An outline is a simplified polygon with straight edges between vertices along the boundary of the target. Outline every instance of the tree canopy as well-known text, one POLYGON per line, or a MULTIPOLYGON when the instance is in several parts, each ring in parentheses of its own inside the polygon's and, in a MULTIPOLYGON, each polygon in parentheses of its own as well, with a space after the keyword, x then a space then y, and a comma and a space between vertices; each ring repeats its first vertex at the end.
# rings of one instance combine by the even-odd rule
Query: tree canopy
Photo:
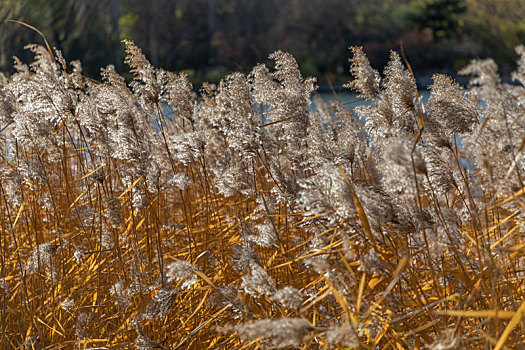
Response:
POLYGON ((113 63, 118 71, 123 71, 121 39, 130 39, 136 42, 154 64, 170 70, 187 71, 194 81, 217 80, 231 70, 245 71, 258 62, 265 61, 269 53, 279 49, 288 51, 296 56, 304 74, 316 74, 322 79, 336 79, 348 71, 346 46, 362 44, 374 66, 382 66, 389 49, 398 49, 401 41, 416 71, 437 70, 457 70, 472 58, 490 56, 495 58, 505 71, 510 71, 515 58, 514 47, 525 41, 525 0, 263 0, 98 0, 0 0, 0 16, 2 20, 0 34, 0 64, 2 71, 9 71, 13 55, 25 57, 23 46, 30 42, 42 43, 42 39, 34 31, 6 20, 13 19, 35 26, 45 35, 51 46, 61 50, 67 60, 80 59, 86 73, 95 78, 99 76, 98 67, 113 63))

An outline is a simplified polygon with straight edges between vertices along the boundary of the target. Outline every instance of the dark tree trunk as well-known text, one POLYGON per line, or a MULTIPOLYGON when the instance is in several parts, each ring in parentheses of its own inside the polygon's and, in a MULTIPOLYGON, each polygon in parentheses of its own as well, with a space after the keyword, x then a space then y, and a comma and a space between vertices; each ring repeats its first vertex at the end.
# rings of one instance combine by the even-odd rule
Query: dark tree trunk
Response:
POLYGON ((110 0, 111 16, 111 20, 113 35, 113 50, 114 62, 117 72, 121 72, 122 68, 122 53, 121 48, 120 33, 119 18, 120 16, 119 11, 119 7, 121 0, 110 0))
POLYGON ((150 60, 153 65, 158 66, 159 61, 158 56, 158 50, 156 34, 156 13, 159 5, 157 0, 150 0, 150 16, 148 26, 148 37, 150 56, 151 54, 150 60))

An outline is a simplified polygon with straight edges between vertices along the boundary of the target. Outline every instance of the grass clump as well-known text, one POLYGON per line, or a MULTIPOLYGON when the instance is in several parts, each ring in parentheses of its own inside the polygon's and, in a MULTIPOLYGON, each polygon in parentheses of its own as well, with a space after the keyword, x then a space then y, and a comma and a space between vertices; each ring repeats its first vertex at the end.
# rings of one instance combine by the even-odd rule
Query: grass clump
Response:
POLYGON ((302 78, 293 56, 279 51, 271 55, 276 70, 259 65, 247 76, 235 72, 216 85, 205 85, 197 99, 186 76, 154 68, 134 44, 127 41, 127 61, 135 77, 129 86, 110 66, 102 69, 102 83, 84 78, 79 61, 68 66, 58 51, 53 57, 45 48, 31 45, 36 60, 29 65, 16 60, 17 73, 0 81, 1 172, 0 189, 1 265, 0 279, 2 347, 31 349, 94 348, 180 349, 185 348, 442 348, 517 347, 523 340, 523 225, 525 98, 523 48, 518 49, 521 59, 514 77, 521 85, 502 84, 493 61, 475 61, 461 72, 474 77, 466 90, 447 76, 435 75, 427 105, 420 105, 412 73, 395 51, 382 76, 372 68, 360 48, 353 48, 351 87, 371 103, 351 111, 336 102, 315 111, 310 104, 316 81, 302 78))

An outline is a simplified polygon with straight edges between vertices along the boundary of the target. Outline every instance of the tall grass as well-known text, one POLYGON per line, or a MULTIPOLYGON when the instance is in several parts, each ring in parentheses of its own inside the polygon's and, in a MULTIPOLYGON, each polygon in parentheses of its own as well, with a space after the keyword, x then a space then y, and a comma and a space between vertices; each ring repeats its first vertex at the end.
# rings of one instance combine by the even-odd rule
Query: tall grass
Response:
POLYGON ((79 61, 67 65, 61 55, 31 44, 36 60, 29 65, 15 60, 16 74, 0 80, 0 121, 2 148, 0 153, 1 301, 2 348, 6 349, 119 348, 155 349, 360 348, 520 348, 525 334, 523 207, 525 156, 525 50, 520 46, 516 85, 502 84, 493 60, 474 61, 460 73, 473 77, 467 90, 445 75, 435 75, 427 105, 420 105, 412 73, 395 51, 382 75, 372 68, 360 48, 353 48, 351 87, 372 103, 352 111, 337 103, 314 110, 310 104, 316 81, 302 78, 293 56, 282 52, 273 53, 274 71, 258 64, 248 76, 232 73, 217 86, 205 85, 198 100, 186 76, 154 68, 135 45, 127 41, 127 61, 135 77, 130 85, 110 66, 102 69, 102 83, 84 78, 79 61))

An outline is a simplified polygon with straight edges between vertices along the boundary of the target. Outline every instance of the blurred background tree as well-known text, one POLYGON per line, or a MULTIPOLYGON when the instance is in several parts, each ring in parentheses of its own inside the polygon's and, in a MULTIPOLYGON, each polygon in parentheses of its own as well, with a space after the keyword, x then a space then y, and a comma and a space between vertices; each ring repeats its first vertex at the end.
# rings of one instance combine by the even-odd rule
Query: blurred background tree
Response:
POLYGON ((475 57, 495 57, 505 74, 512 69, 515 58, 514 47, 525 42, 525 0, 149 0, 0 0, 0 68, 5 72, 10 72, 13 54, 27 60, 23 47, 26 43, 43 42, 39 35, 25 27, 6 21, 11 18, 33 25, 42 31, 51 45, 61 50, 67 60, 80 59, 86 73, 97 79, 100 67, 113 63, 119 71, 127 69, 122 64, 122 39, 132 39, 140 46, 153 64, 174 71, 187 71, 195 82, 206 80, 217 81, 229 71, 236 70, 247 71, 256 63, 266 61, 268 54, 280 48, 295 55, 304 73, 318 76, 321 81, 340 82, 347 79, 347 45, 363 45, 373 65, 380 67, 386 62, 389 49, 399 49, 400 41, 417 74, 426 77, 430 71, 453 72, 475 57))
POLYGON ((96 1, 84 0, 0 0, 0 8, 2 12, 2 22, 0 32, 1 51, 0 62, 2 71, 10 71, 12 63, 11 57, 15 55, 25 59, 27 54, 22 48, 29 43, 42 43, 41 37, 35 32, 21 25, 5 21, 11 19, 25 22, 38 28, 46 37, 51 46, 55 47, 62 51, 67 60, 81 59, 85 71, 92 76, 98 76, 100 67, 111 63, 120 69, 122 65, 120 34, 118 30, 119 8, 119 0, 100 0, 96 1), (114 49, 116 41, 118 50, 114 49))
POLYGON ((502 63, 512 62, 516 57, 513 48, 518 45, 525 44, 525 0, 467 0, 468 11, 465 17, 465 26, 468 36, 478 48, 480 56, 490 56, 502 63))

